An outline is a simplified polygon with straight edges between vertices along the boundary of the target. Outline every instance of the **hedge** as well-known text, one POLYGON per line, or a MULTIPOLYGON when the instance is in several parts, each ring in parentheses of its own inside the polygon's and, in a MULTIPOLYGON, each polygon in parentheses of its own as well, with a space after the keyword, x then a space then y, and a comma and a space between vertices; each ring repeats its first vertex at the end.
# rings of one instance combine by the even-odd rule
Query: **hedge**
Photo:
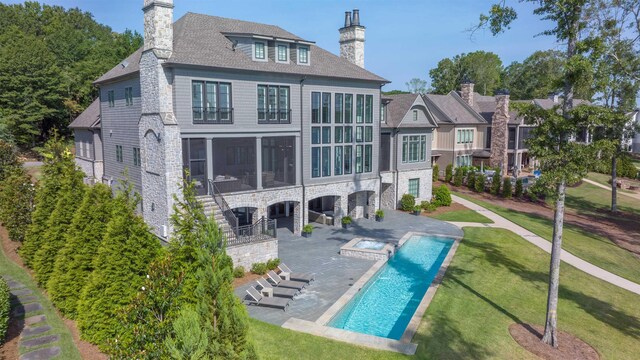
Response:
POLYGON ((4 278, 0 277, 0 345, 4 343, 8 327, 10 312, 10 291, 9 287, 4 278))

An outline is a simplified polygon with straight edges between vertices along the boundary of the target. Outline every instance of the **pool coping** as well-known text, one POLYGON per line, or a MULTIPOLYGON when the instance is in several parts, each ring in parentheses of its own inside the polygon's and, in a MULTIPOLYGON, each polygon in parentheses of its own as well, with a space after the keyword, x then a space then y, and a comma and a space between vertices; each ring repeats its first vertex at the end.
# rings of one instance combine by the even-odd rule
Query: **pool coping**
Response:
POLYGON ((443 234, 435 234, 419 232, 407 232, 398 242, 398 249, 413 236, 428 236, 450 238, 454 241, 436 275, 423 297, 401 338, 397 340, 335 328, 326 325, 362 288, 380 269, 389 259, 380 260, 375 263, 326 311, 314 322, 290 317, 281 327, 307 333, 357 345, 378 349, 402 353, 408 355, 414 355, 417 349, 417 344, 411 342, 429 305, 432 300, 463 237, 443 234))

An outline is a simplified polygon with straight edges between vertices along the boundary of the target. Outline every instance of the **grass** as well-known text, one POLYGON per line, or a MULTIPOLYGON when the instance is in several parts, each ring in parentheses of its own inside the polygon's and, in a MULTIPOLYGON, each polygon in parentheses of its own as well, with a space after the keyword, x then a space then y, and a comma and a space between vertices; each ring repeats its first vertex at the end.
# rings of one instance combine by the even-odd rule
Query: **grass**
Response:
MULTIPOLYGON (((615 274, 640 284, 640 260, 627 250, 621 248, 607 239, 584 230, 576 226, 564 223, 563 238, 563 249, 575 255, 584 260, 615 274)), ((521 226, 551 242, 553 231, 553 224, 549 219, 511 210, 476 199, 460 193, 455 194, 488 209, 521 226)))
POLYGON ((594 181, 602 185, 609 187, 611 186, 610 181, 611 177, 610 175, 592 172, 591 172, 587 174, 586 178, 590 180, 594 181))
MULTIPOLYGON (((372 350, 284 329, 251 319, 251 335, 262 359, 463 359, 471 358, 532 359, 537 358, 516 344, 509 335, 508 325, 518 322, 543 324, 545 314, 549 255, 511 232, 502 229, 466 228, 464 238, 413 340, 419 345, 415 357, 410 357, 388 352, 372 350)), ((558 313, 560 330, 571 332, 597 349, 603 359, 637 359, 637 345, 640 338, 640 304, 636 295, 594 278, 567 265, 562 265, 559 307, 558 313)))
MULTIPOLYGON (((567 189, 566 206, 575 210, 579 213, 584 214, 596 215, 600 216, 605 214, 610 209, 611 203, 611 192, 588 183, 584 182, 576 187, 571 187, 567 189)), ((617 207, 619 211, 635 214, 640 216, 640 201, 634 198, 621 194, 617 194, 617 207)))
POLYGON ((429 215, 429 217, 440 220, 444 221, 461 222, 489 223, 493 223, 493 221, 482 215, 472 210, 459 210, 442 213, 434 215, 429 215))
MULTIPOLYGON (((4 250, 0 247, 0 274, 4 275, 8 275, 14 280, 23 284, 28 288, 32 290, 34 295, 38 298, 38 302, 42 305, 43 309, 42 311, 26 314, 27 317, 32 315, 41 314, 46 315, 47 323, 53 329, 45 334, 60 334, 60 341, 54 345, 61 347, 61 353, 60 358, 69 359, 82 359, 73 341, 72 336, 69 330, 58 315, 55 309, 49 300, 42 293, 28 273, 16 264, 8 259, 4 254, 4 250)), ((20 347, 20 352, 24 354, 24 349, 20 347)))

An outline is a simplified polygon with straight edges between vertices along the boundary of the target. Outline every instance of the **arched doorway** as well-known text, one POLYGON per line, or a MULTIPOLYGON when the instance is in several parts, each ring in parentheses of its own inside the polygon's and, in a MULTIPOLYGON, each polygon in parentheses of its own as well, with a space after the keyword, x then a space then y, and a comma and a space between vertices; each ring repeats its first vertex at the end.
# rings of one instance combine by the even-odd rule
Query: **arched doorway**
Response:
POLYGON ((300 233, 300 214, 301 216, 300 202, 296 201, 283 201, 271 205, 267 207, 267 217, 270 219, 276 219, 278 229, 283 228, 287 229, 293 233, 296 234, 300 233))
POLYGON ((339 216, 340 202, 340 196, 321 196, 308 201, 308 223, 314 222, 329 225, 336 225, 335 218, 339 216))
POLYGON ((376 203, 375 199, 376 193, 373 191, 360 191, 352 193, 348 197, 348 205, 347 214, 354 219, 365 218, 373 218, 376 208, 376 203))

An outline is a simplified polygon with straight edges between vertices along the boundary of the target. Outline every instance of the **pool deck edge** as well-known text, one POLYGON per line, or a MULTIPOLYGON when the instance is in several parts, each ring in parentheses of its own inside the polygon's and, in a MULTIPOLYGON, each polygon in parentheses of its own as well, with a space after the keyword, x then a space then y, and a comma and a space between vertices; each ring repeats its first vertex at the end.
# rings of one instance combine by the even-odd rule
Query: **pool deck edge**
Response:
POLYGON ((417 348, 417 344, 404 342, 376 336, 364 334, 326 326, 310 321, 294 318, 290 318, 281 326, 284 328, 313 335, 327 338, 360 346, 364 346, 370 348, 401 353, 407 355, 415 355, 417 348))

